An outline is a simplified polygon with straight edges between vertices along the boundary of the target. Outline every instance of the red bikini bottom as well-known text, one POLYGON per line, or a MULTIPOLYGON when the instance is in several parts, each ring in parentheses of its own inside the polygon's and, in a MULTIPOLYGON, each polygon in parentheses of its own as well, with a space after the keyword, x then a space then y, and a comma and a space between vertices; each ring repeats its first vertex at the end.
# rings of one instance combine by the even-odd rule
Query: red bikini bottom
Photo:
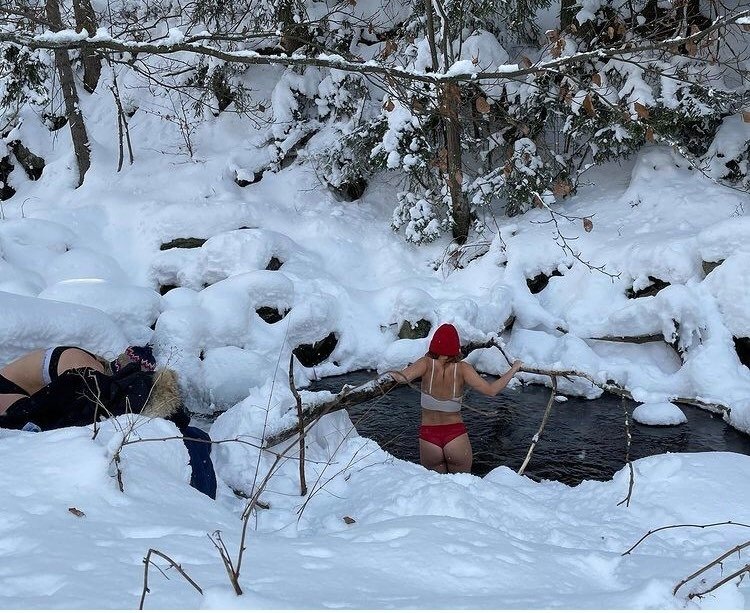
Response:
POLYGON ((467 430, 464 423, 460 422, 458 423, 435 425, 421 425, 419 429, 419 438, 425 441, 436 445, 442 448, 451 441, 460 436, 467 433, 467 430))

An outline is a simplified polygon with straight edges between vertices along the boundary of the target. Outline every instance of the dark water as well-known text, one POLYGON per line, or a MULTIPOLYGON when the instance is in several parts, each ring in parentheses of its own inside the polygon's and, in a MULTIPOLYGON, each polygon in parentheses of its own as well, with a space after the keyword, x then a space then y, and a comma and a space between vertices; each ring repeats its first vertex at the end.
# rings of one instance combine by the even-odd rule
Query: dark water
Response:
MULTIPOLYGON (((550 479, 574 485, 585 479, 607 480, 625 465, 626 437, 624 409, 621 398, 605 395, 593 401, 571 397, 565 402, 554 404, 543 433, 524 474, 535 480, 550 479)), ((494 399, 468 390, 464 398, 463 417, 468 429, 474 453, 473 473, 482 476, 497 466, 504 465, 518 471, 526 456, 533 436, 538 430, 550 393, 549 388, 533 385, 504 391, 494 399)), ((644 426, 629 419, 631 436, 630 459, 671 452, 731 451, 750 455, 750 437, 731 428, 721 417, 691 406, 680 405, 688 420, 686 424, 666 427, 644 426)), ((381 447, 400 459, 419 463, 417 436, 420 415, 418 391, 401 385, 385 396, 348 409, 359 434, 376 441, 381 447)), ((344 384, 357 385, 372 379, 376 373, 360 371, 315 382, 309 389, 338 392, 344 384)), ((626 400, 625 407, 630 415, 637 404, 626 400)))

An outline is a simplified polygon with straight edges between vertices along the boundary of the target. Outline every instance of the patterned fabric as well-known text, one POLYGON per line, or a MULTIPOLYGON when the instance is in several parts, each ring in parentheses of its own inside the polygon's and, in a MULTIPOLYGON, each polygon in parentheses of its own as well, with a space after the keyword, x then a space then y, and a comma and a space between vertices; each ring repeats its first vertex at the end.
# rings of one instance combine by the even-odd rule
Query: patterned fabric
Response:
POLYGON ((155 370, 156 364, 152 349, 148 344, 144 346, 130 346, 111 363, 112 372, 116 373, 124 367, 132 363, 138 364, 141 370, 151 372, 155 370))

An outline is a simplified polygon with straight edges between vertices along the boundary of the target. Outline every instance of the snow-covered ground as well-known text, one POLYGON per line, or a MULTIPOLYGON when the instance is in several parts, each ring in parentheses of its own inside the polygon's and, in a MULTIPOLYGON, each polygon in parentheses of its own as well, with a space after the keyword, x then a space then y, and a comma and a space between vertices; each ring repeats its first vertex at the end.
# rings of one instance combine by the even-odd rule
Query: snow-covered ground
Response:
MULTIPOLYGON (((620 555, 649 530, 666 525, 743 521, 750 503, 750 458, 728 453, 666 455, 636 461, 631 504, 617 506, 628 492, 630 473, 626 467, 608 483, 585 482, 573 489, 555 482, 536 483, 502 466, 484 477, 439 475, 393 458, 353 431, 345 413, 326 416, 307 438, 308 497, 299 497, 298 465, 293 457, 283 462, 260 496, 266 507, 252 516, 240 578, 244 596, 235 597, 216 549, 207 536, 218 529, 236 560, 243 503, 231 490, 252 492, 274 460, 247 443, 294 419, 286 372, 291 348, 335 334, 339 342, 328 360, 312 369, 295 364, 296 383, 360 368, 400 368, 424 353, 428 339, 398 340, 397 331, 404 321, 454 322, 464 342, 489 340, 513 314, 515 326, 503 335, 508 353, 541 368, 572 368, 626 387, 644 404, 690 397, 731 407, 728 422, 750 432, 750 370, 739 362, 732 339, 750 336, 749 225, 747 195, 717 186, 664 148, 651 147, 626 166, 607 167, 561 209, 556 225, 542 209, 512 220, 487 218, 488 233, 452 256, 446 239, 425 247, 410 246, 388 228, 394 192, 386 177, 370 185, 362 201, 344 204, 320 188, 310 167, 296 165, 242 189, 233 182, 238 160, 249 148, 231 116, 203 122, 194 136, 199 156, 189 161, 177 151, 175 128, 135 114, 130 135, 138 145, 136 163, 115 174, 112 120, 96 122, 97 107, 90 103, 94 163, 82 187, 73 191, 74 166, 66 136, 34 143, 48 163, 38 183, 16 175, 17 195, 0 205, 0 364, 38 347, 73 343, 111 356, 129 343, 155 342, 159 360, 177 370, 188 406, 197 413, 226 409, 210 430, 213 440, 242 439, 217 445, 212 452, 221 483, 215 503, 188 486, 187 454, 178 442, 130 442, 178 433, 168 422, 109 423, 94 439, 88 427, 38 433, 0 431, 0 594, 5 605, 17 608, 128 608, 137 606, 143 584, 143 558, 151 547, 173 558, 203 588, 203 597, 173 570, 151 571, 146 606, 165 608, 613 608, 748 607, 750 592, 733 580, 701 600, 685 601, 695 580, 672 596, 674 584, 747 537, 748 528, 727 525, 663 530, 625 556, 620 555), (654 296, 628 299, 626 291, 647 287, 650 276, 670 284, 654 296), (159 250, 161 245, 181 236, 208 239, 200 248, 159 250), (682 355, 660 340, 636 345, 597 338, 654 336, 676 341, 682 355), (530 293, 525 279, 560 272, 539 294, 530 293), (270 325, 255 313, 263 305, 288 314, 270 325), (575 258, 555 241, 556 226, 590 267, 575 258), (120 462, 125 492, 118 491, 113 459, 124 439, 120 462), (277 271, 265 269, 273 256, 283 263, 277 271), (706 275, 702 262, 723 262, 706 275), (591 232, 584 232, 583 217, 593 220, 591 232), (164 285, 178 286, 161 297, 158 291, 164 285)), ((469 357, 486 373, 502 373, 508 366, 498 350, 484 350, 469 357)), ((596 397, 601 391, 587 383, 560 380, 560 394, 596 397)), ((724 575, 745 564, 736 555, 723 563, 724 575)), ((708 573, 706 588, 721 576, 717 567, 708 573)))

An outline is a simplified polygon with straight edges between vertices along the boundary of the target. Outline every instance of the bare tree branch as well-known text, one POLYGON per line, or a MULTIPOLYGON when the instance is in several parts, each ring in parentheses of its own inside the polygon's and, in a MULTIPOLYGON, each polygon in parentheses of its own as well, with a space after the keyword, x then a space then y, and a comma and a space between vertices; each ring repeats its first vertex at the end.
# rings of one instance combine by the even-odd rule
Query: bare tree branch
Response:
POLYGON ((542 418, 542 421, 538 430, 533 436, 531 445, 523 462, 518 471, 519 476, 523 474, 530 460, 535 447, 540 438, 552 409, 557 391, 557 377, 553 375, 551 378, 552 380, 552 389, 549 400, 542 418))
POLYGON ((700 525, 701 524, 679 524, 663 526, 649 531, 627 550, 621 554, 623 556, 628 555, 645 540, 655 533, 665 530, 679 528, 689 527, 702 529, 712 527, 724 525, 732 525, 742 527, 750 528, 750 524, 746 524, 728 520, 726 521, 713 523, 700 525))
POLYGON ((296 402, 297 412, 299 424, 299 463, 300 485, 300 496, 305 496, 307 493, 307 487, 305 477, 305 445, 303 411, 301 398, 296 388, 294 380, 294 361, 295 357, 293 352, 290 353, 289 376, 289 385, 296 402))

